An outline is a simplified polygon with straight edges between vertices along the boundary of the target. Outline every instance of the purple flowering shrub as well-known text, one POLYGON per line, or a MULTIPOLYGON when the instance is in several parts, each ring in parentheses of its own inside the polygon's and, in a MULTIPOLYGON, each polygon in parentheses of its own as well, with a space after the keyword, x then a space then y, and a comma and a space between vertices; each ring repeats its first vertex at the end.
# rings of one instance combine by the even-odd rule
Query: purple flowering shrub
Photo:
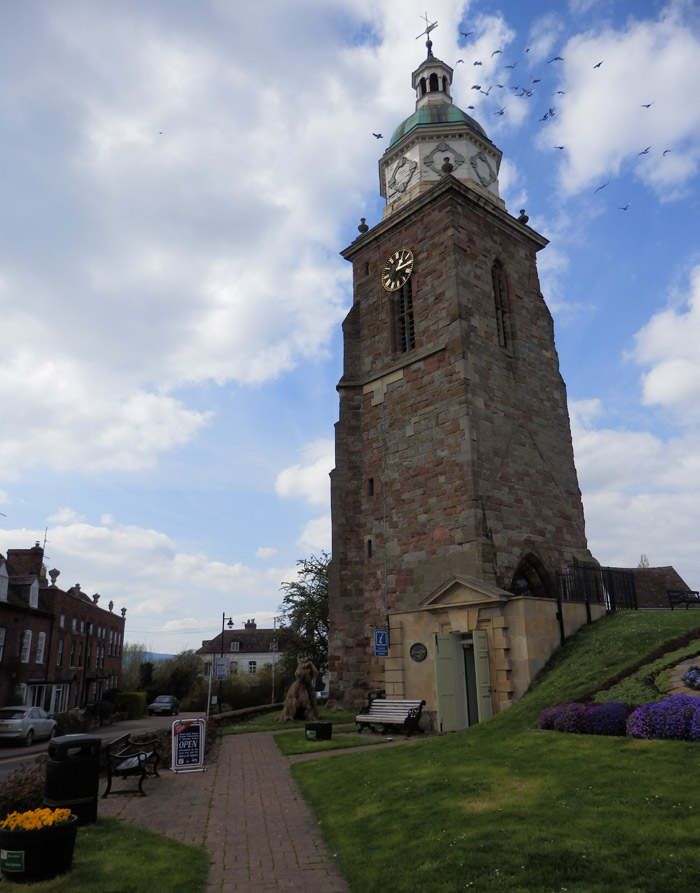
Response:
POLYGON ((631 708, 619 700, 604 703, 588 705, 579 704, 574 702, 554 707, 545 708, 541 713, 538 720, 539 728, 571 733, 624 736, 626 732, 626 724, 631 708))
POLYGON ((688 687, 695 690, 700 690, 700 668, 694 664, 683 674, 682 679, 683 683, 688 687))
POLYGON ((591 717, 591 733, 599 735, 625 736, 627 720, 632 708, 624 702, 618 701, 611 701, 592 705, 591 717))
POLYGON ((627 721, 627 734, 634 737, 652 739, 700 740, 700 699, 691 695, 675 694, 658 703, 643 704, 631 713, 627 721))

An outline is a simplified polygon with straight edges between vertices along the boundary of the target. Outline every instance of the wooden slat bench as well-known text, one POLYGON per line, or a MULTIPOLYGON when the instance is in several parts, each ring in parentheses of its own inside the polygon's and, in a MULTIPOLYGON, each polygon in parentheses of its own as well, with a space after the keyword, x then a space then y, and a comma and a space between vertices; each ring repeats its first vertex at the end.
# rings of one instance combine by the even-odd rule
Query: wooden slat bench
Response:
POLYGON ((160 760, 160 756, 157 749, 158 743, 157 739, 135 742, 130 740, 130 735, 126 734, 114 740, 107 745, 106 756, 107 786, 102 798, 111 794, 126 794, 135 793, 131 790, 121 790, 111 791, 111 787, 113 778, 126 778, 132 776, 139 776, 138 791, 142 796, 146 796, 142 786, 145 779, 149 773, 159 777, 157 769, 160 760))
POLYGON ((400 726, 405 733, 410 736, 414 731, 418 730, 423 706, 427 704, 425 700, 375 698, 363 712, 356 716, 356 722, 360 733, 365 725, 373 729, 377 726, 381 726, 382 732, 400 726))
POLYGON ((686 611, 692 605, 696 605, 700 607, 700 592, 690 590, 668 589, 667 592, 672 611, 675 605, 686 604, 686 611))

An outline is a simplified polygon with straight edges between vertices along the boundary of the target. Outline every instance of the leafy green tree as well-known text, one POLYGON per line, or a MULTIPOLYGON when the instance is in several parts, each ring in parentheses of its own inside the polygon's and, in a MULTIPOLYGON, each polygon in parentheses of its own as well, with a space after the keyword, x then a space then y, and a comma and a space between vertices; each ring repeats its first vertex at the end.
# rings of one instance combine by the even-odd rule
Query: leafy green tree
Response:
MULTIPOLYGON (((328 596, 328 572, 330 557, 325 551, 319 555, 297 561, 297 579, 282 583, 282 590, 286 593, 279 608, 281 615, 281 625, 276 634, 279 648, 282 653, 278 665, 282 674, 293 677, 298 661, 308 659, 312 661, 322 677, 327 671, 328 662, 329 605, 328 596)), ((322 684, 319 677, 317 685, 322 684)))
POLYGON ((157 690, 156 694, 171 694, 181 700, 189 696, 196 686, 203 669, 202 659, 192 650, 185 650, 170 658, 158 661, 154 664, 152 690, 157 690))
POLYGON ((120 691, 138 691, 141 681, 141 666, 146 662, 147 648, 145 644, 139 643, 125 643, 123 648, 122 657, 122 670, 119 685, 120 691))

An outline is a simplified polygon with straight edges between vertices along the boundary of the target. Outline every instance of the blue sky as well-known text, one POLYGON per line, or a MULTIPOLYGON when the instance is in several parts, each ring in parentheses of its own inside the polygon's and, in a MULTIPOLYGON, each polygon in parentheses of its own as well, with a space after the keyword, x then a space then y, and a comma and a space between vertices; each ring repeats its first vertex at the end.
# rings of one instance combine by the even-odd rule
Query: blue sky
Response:
MULTIPOLYGON (((298 559, 330 547, 328 484, 342 360, 341 321, 351 303, 350 267, 337 253, 355 238, 360 216, 373 226, 381 219, 377 164, 395 127, 415 109, 410 74, 425 57, 423 6, 370 0, 268 0, 243 7, 223 0, 106 0, 102 3, 0 0, 0 316, 3 345, 0 361, 0 552, 46 540, 47 565, 61 570, 60 586, 75 584, 127 608, 127 640, 172 653, 216 634, 223 614, 269 626, 298 559)), ((511 214, 525 207, 532 226, 551 241, 538 257, 542 291, 554 317, 557 347, 568 396, 590 548, 602 564, 635 566, 643 552, 653 565, 674 564, 691 587, 700 587, 697 531, 700 527, 700 248, 698 163, 700 159, 700 7, 697 2, 438 2, 430 8, 435 54, 455 68, 454 101, 477 119, 504 154, 499 187, 511 214)))

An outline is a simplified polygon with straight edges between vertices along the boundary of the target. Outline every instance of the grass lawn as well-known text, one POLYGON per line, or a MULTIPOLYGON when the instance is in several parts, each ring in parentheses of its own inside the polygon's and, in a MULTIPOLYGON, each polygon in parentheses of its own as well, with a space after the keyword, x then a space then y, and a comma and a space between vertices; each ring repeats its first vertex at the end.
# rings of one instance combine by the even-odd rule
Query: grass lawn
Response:
POLYGON ((293 773, 310 803, 353 891, 375 890, 379 878, 389 879, 392 891, 484 891, 596 893, 653 893, 700 890, 700 776, 696 770, 700 756, 698 743, 568 735, 535 730, 540 709, 581 697, 667 643, 700 628, 700 612, 619 612, 582 629, 556 654, 529 694, 506 712, 468 730, 386 749, 293 765, 293 773))
MULTIPOLYGON (((55 878, 29 885, 20 884, 15 887, 20 890, 26 887, 38 893, 152 893, 166 890, 170 893, 205 893, 209 867, 209 855, 205 849, 188 845, 109 817, 99 817, 97 823, 79 826, 72 870, 55 878)), ((11 884, 3 882, 3 888, 13 889, 11 884)))
MULTIPOLYGON (((281 711, 277 709, 269 713, 253 715, 249 718, 245 718, 231 724, 221 725, 220 730, 220 735, 241 734, 263 731, 272 731, 277 732, 305 727, 305 720, 281 723, 276 720, 281 715, 281 711)), ((345 723, 354 723, 356 711, 330 711, 323 707, 319 707, 319 721, 330 721, 334 724, 345 723)))
POLYGON ((282 753, 287 756, 291 755, 326 751, 346 748, 367 746, 386 743, 386 736, 366 735, 360 735, 355 732, 347 732, 337 731, 334 727, 331 740, 308 741, 304 731, 296 731, 288 733, 281 732, 275 736, 275 742, 282 753))

